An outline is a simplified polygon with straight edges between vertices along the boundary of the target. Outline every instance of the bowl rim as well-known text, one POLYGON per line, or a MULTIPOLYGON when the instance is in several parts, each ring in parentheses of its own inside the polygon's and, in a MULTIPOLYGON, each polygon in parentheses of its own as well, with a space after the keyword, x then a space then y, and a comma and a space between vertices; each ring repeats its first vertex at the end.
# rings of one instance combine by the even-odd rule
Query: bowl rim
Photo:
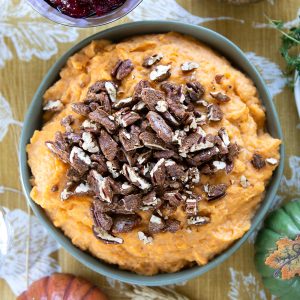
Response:
POLYGON ((144 0, 128 0, 120 6, 113 10, 108 13, 101 16, 92 16, 84 18, 75 18, 60 12, 44 0, 30 0, 26 0, 32 9, 37 12, 42 16, 55 23, 63 25, 70 27, 84 28, 88 28, 106 25, 124 17, 137 7, 144 0))
POLYGON ((233 54, 238 56, 244 66, 238 65, 238 69, 243 69, 247 67, 252 76, 248 75, 254 82, 261 95, 260 96, 263 105, 267 105, 267 113, 272 119, 272 127, 268 130, 275 130, 275 136, 283 141, 282 131, 277 113, 269 91, 261 76, 239 47, 225 37, 218 33, 209 29, 199 26, 173 21, 142 21, 122 24, 105 30, 92 35, 77 43, 60 57, 47 72, 37 90, 27 111, 22 130, 19 147, 20 174, 22 187, 27 200, 34 213, 52 236, 59 243, 75 258, 83 264, 98 273, 111 278, 117 280, 131 284, 154 286, 159 286, 179 283, 191 279, 204 273, 219 265, 234 253, 248 238, 265 216, 272 204, 280 182, 283 173, 284 163, 284 147, 283 142, 280 147, 280 162, 271 179, 272 184, 267 187, 265 196, 251 222, 251 227, 241 238, 236 241, 228 248, 203 266, 196 266, 173 273, 165 273, 151 276, 141 275, 128 271, 124 271, 114 265, 110 265, 73 245, 70 239, 64 235, 60 229, 55 227, 46 215, 42 208, 32 200, 30 196, 31 186, 29 181, 30 177, 30 171, 27 161, 26 147, 33 133, 40 126, 32 126, 31 119, 36 115, 41 115, 41 113, 36 114, 37 106, 41 109, 42 97, 46 89, 52 85, 57 79, 59 72, 66 62, 69 57, 87 45, 93 40, 97 39, 106 38, 114 40, 123 38, 118 38, 121 31, 125 32, 135 31, 134 34, 129 33, 127 37, 130 36, 152 33, 162 33, 171 31, 180 32, 187 35, 193 36, 192 32, 201 34, 203 38, 200 40, 198 37, 194 36, 197 40, 202 41, 207 38, 211 39, 208 45, 219 53, 224 53, 224 51, 210 44, 219 42, 233 52, 232 56, 227 58, 231 62, 235 62, 235 57, 233 54))

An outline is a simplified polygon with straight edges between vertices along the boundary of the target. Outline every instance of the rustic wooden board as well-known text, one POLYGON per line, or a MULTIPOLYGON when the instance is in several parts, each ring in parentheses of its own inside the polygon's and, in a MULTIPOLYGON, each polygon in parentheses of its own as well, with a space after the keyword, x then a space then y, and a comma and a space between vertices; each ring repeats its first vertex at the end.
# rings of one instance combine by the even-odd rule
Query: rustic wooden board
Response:
MULTIPOLYGON (((295 20, 299 6, 299 0, 282 1, 284 0, 265 1, 256 4, 244 6, 233 6, 221 3, 216 0, 183 0, 177 2, 194 15, 205 17, 211 17, 228 16, 244 20, 244 22, 214 20, 203 24, 229 38, 246 52, 250 51, 262 56, 284 68, 284 64, 278 51, 280 41, 278 33, 272 29, 266 28, 254 28, 252 22, 267 23, 264 14, 272 18, 286 21, 295 20)), ((246 242, 240 250, 224 263, 213 270, 198 278, 197 278, 175 288, 192 299, 204 300, 209 299, 264 299, 260 294, 262 285, 253 263, 253 244, 246 242), (250 284, 246 284, 248 277, 250 284)), ((78 37, 71 43, 56 43, 58 48, 49 59, 44 60, 34 57, 27 61, 22 60, 16 51, 12 39, 5 37, 5 42, 12 53, 12 59, 4 62, 4 66, 0 68, 0 92, 9 104, 15 120, 22 120, 33 95, 45 73, 55 61, 63 53, 74 43, 98 31, 132 20, 126 17, 121 20, 110 25, 99 28, 74 30, 73 34, 78 33, 78 37)), ((300 155, 300 147, 299 131, 296 127, 299 121, 296 110, 293 94, 289 88, 285 87, 284 91, 278 94, 274 99, 280 118, 285 138, 284 142, 286 146, 286 161, 285 176, 290 179, 291 173, 288 163, 289 156, 300 155)), ((18 169, 17 148, 20 131, 20 125, 10 125, 7 134, 0 143, 0 186, 12 187, 20 190, 21 188, 18 178, 18 169)), ((55 256, 58 260, 64 272, 68 272, 83 276, 100 285, 105 287, 112 299, 128 299, 123 296, 121 290, 111 288, 105 278, 91 271, 71 257, 66 251, 61 249, 55 256)), ((0 204, 11 209, 20 208, 26 211, 25 197, 15 193, 5 192, 0 195, 0 204)), ((0 280, 0 298, 4 300, 16 299, 4 280, 0 280)), ((26 15, 19 19, 14 16, 7 15, 4 19, 4 23, 18 27, 21 21, 30 21, 30 16, 26 15)), ((43 18, 37 20, 47 23, 43 18)), ((265 291, 266 295, 270 300, 270 295, 265 291)))

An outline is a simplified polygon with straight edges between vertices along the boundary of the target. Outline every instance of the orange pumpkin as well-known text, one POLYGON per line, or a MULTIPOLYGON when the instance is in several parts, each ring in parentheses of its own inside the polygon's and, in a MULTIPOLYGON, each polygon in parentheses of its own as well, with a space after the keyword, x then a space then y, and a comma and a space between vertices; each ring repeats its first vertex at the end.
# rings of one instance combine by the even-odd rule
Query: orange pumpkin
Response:
POLYGON ((108 298, 103 294, 99 288, 93 285, 93 284, 86 280, 69 274, 55 273, 55 274, 40 279, 34 282, 29 286, 28 290, 23 292, 20 296, 18 296, 17 300, 108 300, 108 298))

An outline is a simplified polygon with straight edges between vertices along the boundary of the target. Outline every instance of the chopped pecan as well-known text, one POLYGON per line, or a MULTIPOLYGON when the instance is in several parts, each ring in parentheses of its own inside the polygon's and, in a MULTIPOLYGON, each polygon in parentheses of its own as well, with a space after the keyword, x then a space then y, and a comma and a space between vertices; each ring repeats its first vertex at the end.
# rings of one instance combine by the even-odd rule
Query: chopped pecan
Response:
POLYGON ((139 136, 140 132, 139 128, 135 126, 131 126, 130 131, 130 132, 123 128, 119 131, 119 138, 125 150, 128 151, 136 150, 137 149, 143 147, 140 142, 139 136))
POLYGON ((215 145, 214 147, 207 149, 202 150, 197 154, 189 159, 188 161, 191 165, 195 166, 199 166, 205 162, 206 162, 212 159, 215 155, 219 154, 219 150, 215 145))
POLYGON ((218 184, 216 185, 209 185, 206 187, 205 187, 207 195, 209 201, 218 199, 224 197, 226 194, 227 185, 225 184, 218 184))
POLYGON ((146 116, 152 128, 157 134, 159 138, 160 138, 167 143, 171 143, 173 134, 172 130, 169 125, 167 125, 163 118, 158 114, 156 112, 150 111, 146 116))
POLYGON ((101 150, 107 160, 111 160, 110 161, 114 159, 117 153, 118 149, 118 145, 110 135, 103 129, 100 132, 99 143, 101 150))
POLYGON ((108 177, 103 177, 95 170, 91 170, 89 173, 88 178, 87 176, 88 183, 95 194, 100 200, 111 203, 113 198, 113 192, 110 185, 110 181, 108 177))
POLYGON ((128 98, 121 99, 116 102, 113 104, 113 108, 118 109, 126 107, 131 107, 133 106, 135 102, 134 102, 132 97, 128 97, 128 98))
POLYGON ((82 174, 75 169, 71 167, 70 167, 67 172, 66 176, 69 180, 73 182, 77 182, 81 180, 82 174))
POLYGON ((92 163, 90 157, 80 148, 76 146, 74 146, 71 151, 69 160, 70 160, 71 165, 75 170, 81 174, 84 174, 87 170, 88 172, 89 167, 91 164, 92 163))
POLYGON ((125 59, 127 60, 118 60, 118 61, 114 67, 111 72, 112 77, 114 77, 118 80, 122 80, 130 74, 134 68, 132 61, 129 59, 125 59))
POLYGON ((133 168, 126 164, 124 164, 123 167, 123 174, 127 179, 129 181, 134 185, 138 187, 142 190, 147 190, 151 188, 151 185, 134 170, 133 168))
POLYGON ((155 233, 162 232, 165 226, 165 224, 164 220, 160 217, 153 214, 150 219, 149 224, 149 228, 148 228, 150 233, 155 233))
POLYGON ((114 178, 115 178, 119 177, 120 173, 120 166, 119 162, 115 159, 111 161, 106 161, 106 165, 109 172, 112 176, 114 178))
POLYGON ((171 160, 167 160, 165 164, 166 169, 169 176, 173 179, 179 179, 183 177, 185 173, 184 171, 184 167, 181 165, 176 163, 175 161, 171 160))
POLYGON ((110 81, 106 81, 105 84, 105 88, 108 95, 111 101, 112 102, 116 102, 117 93, 117 89, 115 84, 114 83, 110 81))
POLYGON ((143 143, 147 148, 158 150, 166 150, 166 145, 163 140, 162 140, 156 136, 156 134, 149 132, 145 132, 147 131, 140 133, 139 137, 143 143))
POLYGON ((163 116, 166 121, 170 126, 174 126, 176 127, 180 126, 180 124, 176 119, 169 111, 166 111, 162 113, 163 116))
POLYGON ((166 232, 171 232, 173 233, 179 230, 180 228, 180 221, 179 221, 175 219, 168 219, 165 221, 165 225, 164 230, 166 232))
POLYGON ((62 110, 64 106, 62 102, 60 101, 62 100, 49 100, 43 107, 43 109, 44 111, 57 112, 62 110))
POLYGON ((116 113, 115 114, 115 119, 116 121, 120 126, 125 128, 126 127, 131 125, 142 118, 140 116, 137 112, 131 111, 125 108, 124 108, 116 113))
POLYGON ((72 115, 67 115, 67 116, 61 119, 60 124, 65 127, 66 131, 67 132, 71 132, 73 131, 71 126, 74 121, 74 119, 72 115))
POLYGON ((156 209, 160 207, 162 203, 161 199, 156 196, 156 192, 155 191, 151 191, 142 198, 142 202, 144 206, 143 207, 144 210, 151 210, 156 209))
POLYGON ((143 89, 146 88, 150 88, 150 84, 149 81, 145 80, 141 80, 141 82, 140 80, 136 86, 135 85, 134 91, 132 97, 132 98, 134 102, 135 103, 136 103, 142 100, 141 95, 143 89))
POLYGON ((166 176, 165 159, 163 158, 157 162, 150 172, 151 180, 154 186, 163 186, 165 181, 166 176))
POLYGON ((153 242, 153 238, 150 236, 146 236, 144 232, 140 231, 138 233, 138 237, 141 242, 142 240, 145 245, 147 244, 151 244, 153 242))
POLYGON ((197 81, 186 82, 186 97, 192 101, 193 102, 195 102, 201 99, 202 96, 204 95, 205 91, 204 87, 197 81))
MULTIPOLYGON (((124 208, 128 211, 133 212, 139 209, 141 205, 142 200, 140 194, 131 194, 124 196, 121 200, 121 201, 123 204, 124 208)), ((124 188, 123 190, 128 190, 128 188, 124 188)), ((122 187, 124 184, 123 182, 122 187)), ((131 186, 130 186, 131 188, 133 187, 131 186)), ((132 189, 131 191, 133 191, 132 189)))
POLYGON ((137 156, 137 162, 139 165, 143 165, 148 162, 152 155, 152 151, 151 150, 147 150, 141 153, 137 156))
POLYGON ((66 139, 70 145, 75 144, 79 144, 81 140, 82 135, 81 133, 69 132, 65 132, 65 135, 66 139))
POLYGON ((91 111, 90 107, 87 105, 83 103, 79 102, 80 103, 73 103, 72 102, 71 107, 74 112, 83 116, 88 116, 91 111))
POLYGON ((181 203, 183 200, 183 199, 180 193, 176 190, 172 191, 168 191, 163 193, 162 200, 166 201, 172 206, 178 207, 181 203))
POLYGON ((115 233, 129 232, 140 223, 141 219, 141 217, 140 216, 135 214, 136 215, 117 215, 114 219, 113 223, 112 232, 115 233))
POLYGON ((262 169, 261 168, 265 167, 266 163, 265 161, 261 155, 257 153, 255 153, 252 158, 251 162, 254 167, 254 168, 258 169, 262 169))
POLYGON ((89 117, 91 120, 100 124, 110 133, 114 133, 114 132, 117 128, 116 124, 112 121, 109 114, 100 108, 96 108, 98 109, 94 111, 90 113, 89 112, 89 117))
POLYGON ((100 227, 98 226, 93 226, 93 232, 96 238, 100 239, 101 240, 105 243, 110 244, 121 244, 123 243, 123 239, 118 237, 116 237, 110 234, 106 231, 100 227))
POLYGON ((169 65, 159 65, 151 72, 149 77, 151 81, 161 82, 167 79, 171 76, 171 71, 170 73, 171 66, 169 65))
POLYGON ((219 105, 213 104, 209 104, 207 107, 207 116, 208 120, 213 121, 221 121, 224 115, 219 105))
POLYGON ((231 143, 228 147, 228 152, 229 150, 228 157, 229 161, 231 161, 232 162, 236 156, 238 156, 240 149, 240 147, 236 144, 238 143, 231 143))
POLYGON ((163 158, 166 159, 173 158, 179 160, 180 160, 180 157, 175 151, 168 149, 167 150, 157 151, 154 152, 153 155, 154 158, 159 159, 163 158))
POLYGON ((144 67, 148 68, 160 61, 163 57, 163 55, 161 54, 155 54, 151 56, 145 58, 143 64, 142 63, 143 67, 144 67))
POLYGON ((248 188, 250 186, 250 182, 249 181, 246 177, 247 176, 243 175, 240 177, 240 183, 243 188, 248 188))
POLYGON ((173 101, 180 102, 182 103, 184 100, 184 96, 182 92, 182 88, 181 86, 174 83, 168 82, 166 82, 161 84, 161 89, 166 93, 167 97, 173 100, 173 101))
POLYGON ((152 88, 144 88, 143 90, 142 88, 141 97, 142 101, 145 103, 149 110, 155 111, 156 109, 156 107, 159 101, 165 101, 165 97, 163 93, 160 91, 156 90, 152 88))
POLYGON ((215 82, 218 84, 220 84, 224 76, 223 74, 217 74, 215 77, 215 82))
POLYGON ((202 225, 206 224, 210 222, 210 218, 205 216, 195 216, 193 217, 189 217, 187 220, 188 225, 202 225))
POLYGON ((69 161, 69 152, 67 150, 63 149, 60 148, 56 142, 48 141, 46 141, 45 144, 47 148, 61 160, 66 163, 70 162, 69 161))
POLYGON ((110 231, 113 225, 113 220, 107 213, 101 212, 98 211, 94 209, 94 206, 92 206, 91 210, 92 212, 94 223, 97 227, 98 226, 107 231, 110 231))
POLYGON ((192 70, 197 69, 199 66, 199 64, 195 62, 184 62, 181 66, 181 70, 184 72, 188 72, 192 70))
POLYGON ((81 129, 85 131, 96 133, 98 133, 100 129, 100 125, 99 124, 94 122, 87 119, 81 124, 81 129))
POLYGON ((83 132, 82 135, 82 142, 83 142, 81 146, 83 149, 91 153, 95 153, 99 152, 99 148, 97 142, 97 141, 93 135, 89 132, 83 132))
POLYGON ((218 101, 222 103, 224 103, 230 101, 230 97, 225 94, 221 92, 210 92, 211 97, 212 97, 218 101))
POLYGON ((171 98, 166 98, 166 99, 170 112, 175 115, 175 117, 179 119, 179 120, 183 120, 186 116, 187 111, 187 107, 183 105, 183 104, 178 101, 174 100, 171 98))
POLYGON ((105 174, 108 170, 106 165, 104 156, 100 154, 92 154, 90 157, 92 161, 92 168, 96 169, 101 175, 105 174))

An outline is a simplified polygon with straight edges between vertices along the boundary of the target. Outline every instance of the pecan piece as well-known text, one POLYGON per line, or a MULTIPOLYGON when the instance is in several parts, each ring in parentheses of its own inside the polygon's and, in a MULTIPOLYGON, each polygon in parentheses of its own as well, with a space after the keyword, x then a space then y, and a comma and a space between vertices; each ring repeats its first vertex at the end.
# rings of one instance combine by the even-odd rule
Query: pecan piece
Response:
POLYGON ((142 118, 140 116, 137 112, 131 111, 125 108, 123 108, 123 109, 115 113, 115 119, 118 124, 124 128, 131 125, 142 118))
POLYGON ((171 76, 171 71, 170 73, 171 66, 169 65, 159 65, 151 72, 149 77, 151 81, 161 82, 167 79, 171 76))
POLYGON ((217 74, 215 77, 215 82, 218 84, 220 84, 224 76, 223 74, 217 74))
POLYGON ((210 218, 205 216, 193 216, 195 217, 191 217, 187 219, 188 226, 189 225, 202 225, 206 224, 210 222, 210 218))
POLYGON ((261 168, 265 167, 266 163, 265 161, 261 155, 257 153, 255 153, 252 158, 251 162, 254 167, 254 168, 258 169, 262 169, 261 168))
POLYGON ((72 103, 71 106, 72 110, 76 113, 83 116, 88 116, 91 111, 90 107, 87 105, 83 103, 79 102, 77 103, 72 103))
POLYGON ((69 161, 69 152, 67 150, 63 149, 60 148, 56 142, 48 141, 46 141, 45 144, 48 149, 56 156, 65 163, 68 163, 69 161))
POLYGON ((163 219, 158 216, 157 216, 153 214, 150 219, 149 224, 149 228, 148 228, 150 233, 155 233, 162 232, 165 226, 165 223, 163 219))
POLYGON ((100 108, 97 108, 96 110, 90 113, 89 112, 89 117, 91 120, 100 124, 110 133, 114 133, 114 132, 117 128, 116 124, 112 121, 109 114, 100 108))
POLYGON ((154 186, 163 186, 165 182, 166 176, 165 159, 163 158, 156 163, 150 172, 151 180, 154 186))
POLYGON ((100 129, 100 125, 99 124, 94 122, 87 119, 82 123, 80 128, 85 131, 96 133, 98 133, 100 129))
POLYGON ((174 83, 168 82, 166 82, 161 84, 161 89, 166 93, 167 97, 168 98, 172 99, 174 101, 179 102, 183 102, 184 100, 184 96, 182 92, 182 88, 181 86, 174 83))
POLYGON ((139 137, 143 143, 147 148, 158 150, 166 150, 166 145, 163 140, 162 140, 156 136, 156 134, 149 132, 145 132, 147 131, 140 133, 139 137))
POLYGON ((160 207, 162 203, 161 199, 156 196, 156 192, 155 191, 151 191, 142 198, 142 202, 144 206, 142 209, 145 210, 151 210, 156 209, 160 207))
POLYGON ((165 225, 164 230, 166 232, 171 232, 173 233, 179 230, 180 228, 180 221, 173 219, 168 219, 165 221, 165 225))
POLYGON ((122 80, 130 74, 134 68, 134 66, 131 60, 129 59, 125 59, 127 60, 119 60, 114 67, 111 72, 112 77, 114 77, 118 80, 122 80))
POLYGON ((62 110, 64 106, 62 102, 60 101, 62 100, 49 100, 43 107, 43 109, 44 111, 57 112, 62 110))
POLYGON ((142 66, 148 68, 160 61, 163 57, 163 55, 161 54, 155 54, 151 56, 145 58, 142 65, 144 65, 142 66))
POLYGON ((84 174, 87 170, 88 172, 89 167, 91 164, 92 163, 90 157, 80 148, 76 146, 74 146, 71 151, 69 160, 70 160, 71 165, 75 170, 81 174, 84 174))
POLYGON ((193 102, 195 102, 202 99, 200 98, 204 95, 205 91, 204 87, 197 81, 186 82, 186 97, 192 101, 193 102))
POLYGON ((93 226, 93 232, 96 238, 100 239, 101 240, 105 243, 110 244, 121 244, 123 243, 123 239, 118 237, 116 237, 110 234, 106 231, 100 227, 98 226, 93 226))
POLYGON ((142 190, 147 190, 151 188, 151 185, 134 170, 133 168, 126 164, 124 164, 123 167, 123 173, 124 175, 127 179, 129 181, 134 185, 141 189, 142 190))
POLYGON ((142 88, 141 97, 142 101, 145 103, 149 110, 155 111, 156 109, 156 107, 160 101, 165 102, 165 98, 164 94, 160 91, 156 90, 152 88, 144 88, 143 90, 142 88))
POLYGON ((197 154, 191 158, 188 159, 188 161, 191 165, 195 166, 199 166, 205 162, 206 162, 212 159, 215 155, 219 154, 219 149, 215 146, 213 147, 208 149, 202 150, 197 154))
POLYGON ((116 233, 129 232, 140 223, 141 219, 141 217, 140 216, 135 214, 136 215, 117 215, 114 219, 112 230, 113 233, 116 233))
MULTIPOLYGON (((121 199, 121 201, 126 211, 133 212, 139 209, 141 204, 142 199, 140 194, 128 194, 130 195, 126 195, 125 197, 121 199)), ((124 184, 123 182, 122 187, 124 184)))
POLYGON ((136 126, 132 126, 130 132, 129 132, 125 129, 122 128, 119 132, 119 139, 123 146, 126 151, 130 151, 135 150, 139 148, 143 147, 140 142, 139 136, 140 132, 139 128, 136 126))
POLYGON ((221 121, 224 115, 219 105, 213 104, 209 104, 207 107, 207 116, 208 120, 213 121, 221 121))
POLYGON ((162 200, 167 201, 170 205, 171 206, 178 207, 181 203, 183 200, 183 199, 180 193, 176 190, 174 191, 168 191, 163 194, 162 199, 162 200))
POLYGON ((113 219, 106 213, 98 211, 95 209, 94 204, 91 209, 94 222, 95 225, 102 228, 107 231, 110 231, 113 225, 113 219))
POLYGON ((113 104, 113 108, 118 109, 126 107, 131 107, 133 106, 135 102, 134 102, 132 97, 128 97, 128 98, 121 99, 116 102, 113 104))
POLYGON ((103 175, 104 174, 108 171, 104 156, 100 154, 92 154, 90 157, 92 161, 92 168, 97 170, 99 173, 103 175))
POLYGON ((167 143, 171 143, 173 134, 171 127, 168 125, 166 123, 162 117, 158 114, 156 112, 150 111, 146 116, 152 128, 157 134, 159 138, 160 138, 167 143))
POLYGON ((67 132, 71 132, 73 131, 71 126, 74 121, 74 119, 72 115, 69 115, 61 119, 60 124, 65 127, 66 131, 67 132))
POLYGON ((225 94, 221 92, 210 92, 211 97, 212 97, 218 101, 222 103, 224 103, 230 101, 230 97, 225 94))
POLYGON ((225 184, 219 184, 215 185, 211 185, 205 186, 205 190, 207 194, 208 198, 208 201, 219 199, 225 196, 226 194, 227 185, 225 184))
POLYGON ((188 72, 192 70, 197 69, 199 66, 199 64, 195 62, 183 62, 185 63, 181 64, 181 70, 184 72, 188 72))
POLYGON ((82 135, 82 140, 83 142, 81 146, 83 149, 91 153, 95 153, 99 152, 99 148, 97 142, 95 138, 92 134, 93 133, 87 132, 83 132, 82 135))
POLYGON ((88 183, 95 194, 101 200, 105 202, 111 203, 113 198, 113 192, 110 185, 110 181, 108 177, 103 177, 95 170, 91 170, 89 173, 88 178, 87 176, 88 183))
POLYGON ((149 88, 151 87, 149 81, 145 80, 141 80, 141 82, 140 80, 136 86, 135 85, 134 91, 132 97, 134 103, 138 103, 137 102, 142 100, 141 95, 143 89, 145 88, 149 88))
POLYGON ((101 150, 107 160, 112 161, 115 157, 117 153, 118 149, 118 145, 110 135, 103 129, 100 132, 99 143, 101 150))

